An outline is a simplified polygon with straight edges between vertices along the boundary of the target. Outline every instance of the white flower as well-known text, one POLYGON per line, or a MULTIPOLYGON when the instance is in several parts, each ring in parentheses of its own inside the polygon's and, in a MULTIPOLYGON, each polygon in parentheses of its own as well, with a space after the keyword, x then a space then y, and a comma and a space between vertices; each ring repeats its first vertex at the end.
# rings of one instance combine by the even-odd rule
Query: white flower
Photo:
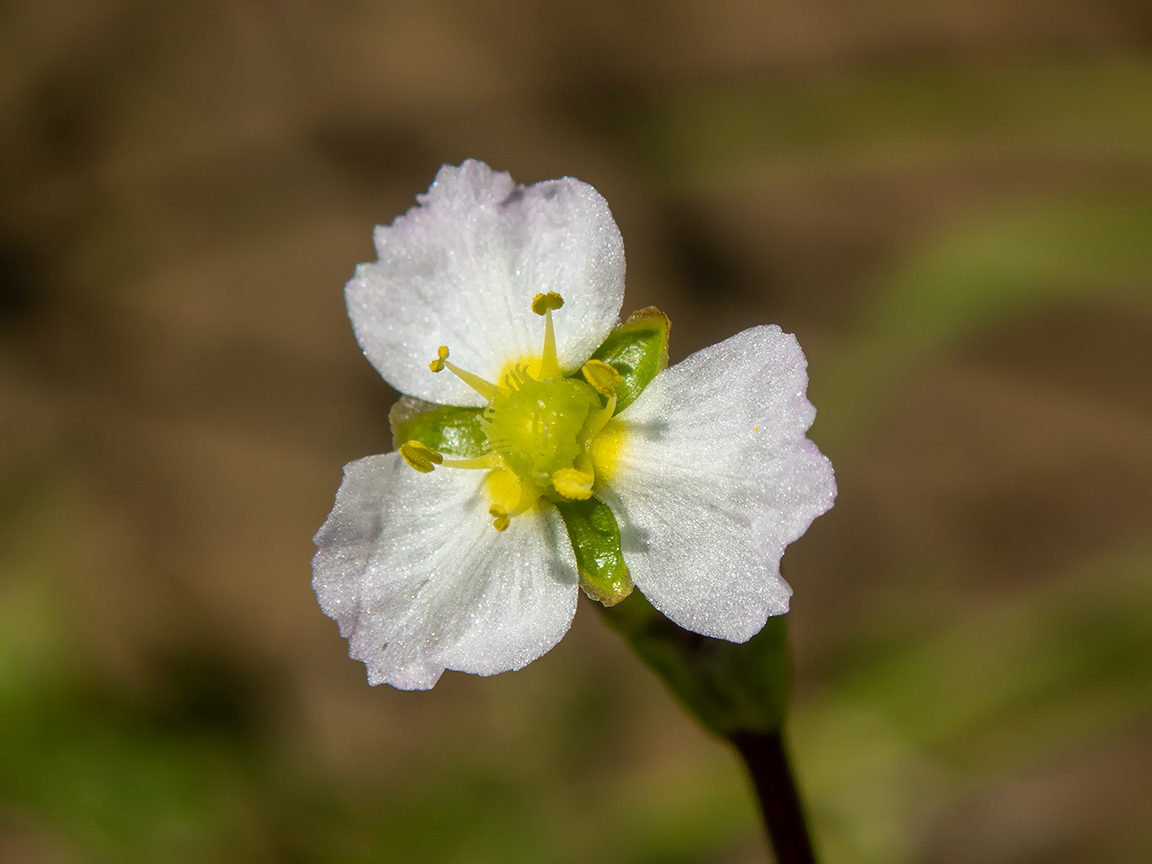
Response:
POLYGON ((330 516, 315 538, 314 587, 324 612, 337 621, 353 656, 366 664, 370 681, 408 689, 430 689, 446 668, 485 675, 521 668, 550 649, 569 628, 582 577, 558 504, 594 497, 609 507, 619 525, 622 554, 635 584, 659 611, 687 630, 741 643, 760 631, 768 617, 786 612, 791 590, 778 574, 782 551, 834 502, 832 466, 804 436, 816 413, 806 398, 806 361, 795 339, 775 326, 754 327, 660 372, 634 401, 613 417, 615 371, 589 359, 617 325, 625 284, 622 240, 604 199, 593 188, 570 177, 525 188, 476 161, 442 170, 418 206, 374 234, 379 261, 360 265, 346 288, 348 308, 361 348, 382 376, 403 393, 429 403, 483 408, 484 453, 457 461, 417 443, 348 464, 330 516))

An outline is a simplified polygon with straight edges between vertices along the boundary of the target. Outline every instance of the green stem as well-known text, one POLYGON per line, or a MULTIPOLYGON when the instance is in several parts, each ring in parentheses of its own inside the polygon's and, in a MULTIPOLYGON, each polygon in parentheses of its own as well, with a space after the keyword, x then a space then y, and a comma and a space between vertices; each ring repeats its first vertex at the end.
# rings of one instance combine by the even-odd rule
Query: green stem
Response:
POLYGON ((797 787, 791 768, 781 729, 770 732, 734 732, 729 737, 746 764, 754 784, 771 845, 775 853, 778 864, 815 864, 816 858, 797 787))
POLYGON ((745 643, 733 643, 685 631, 659 613, 638 591, 617 606, 600 608, 605 622, 628 641, 639 658, 657 674, 682 705, 711 732, 733 744, 747 765, 756 790, 768 834, 779 864, 813 864, 815 855, 783 738, 790 686, 791 663, 787 645, 787 616, 770 617, 761 632, 745 643))

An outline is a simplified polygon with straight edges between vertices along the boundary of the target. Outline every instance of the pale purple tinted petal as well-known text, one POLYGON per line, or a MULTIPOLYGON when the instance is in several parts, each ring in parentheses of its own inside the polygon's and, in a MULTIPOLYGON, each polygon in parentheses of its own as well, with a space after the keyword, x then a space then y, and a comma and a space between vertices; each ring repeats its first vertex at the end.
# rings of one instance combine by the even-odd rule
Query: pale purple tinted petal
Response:
POLYGON ((446 668, 486 675, 520 668, 549 650, 569 628, 577 597, 575 560, 561 521, 553 508, 530 511, 515 518, 505 532, 496 532, 487 511, 490 504, 483 488, 484 472, 445 468, 424 475, 413 471, 395 452, 350 463, 329 518, 317 534, 313 584, 323 611, 338 622, 350 645, 350 656, 366 663, 371 684, 388 683, 403 689, 429 689, 446 668))
POLYGON ((458 167, 444 166, 417 207, 374 233, 379 261, 360 265, 346 287, 347 306, 361 347, 382 376, 399 391, 440 404, 482 405, 483 399, 448 372, 433 375, 427 367, 441 344, 449 347, 453 363, 492 382, 515 361, 538 357, 543 343, 544 321, 530 310, 536 293, 559 292, 565 306, 554 314, 559 358, 566 371, 575 371, 600 344, 617 321, 624 285, 623 243, 605 200, 590 186, 570 177, 523 187, 480 162, 469 161, 458 167))
POLYGON ((753 328, 701 351, 658 375, 617 421, 626 428, 619 459, 602 497, 612 506, 621 524, 623 552, 636 584, 659 610, 687 630, 733 641, 745 641, 762 628, 768 616, 787 612, 791 590, 778 573, 784 547, 802 535, 814 518, 832 506, 836 490, 831 464, 805 436, 816 414, 806 395, 806 361, 796 339, 775 326, 753 328))

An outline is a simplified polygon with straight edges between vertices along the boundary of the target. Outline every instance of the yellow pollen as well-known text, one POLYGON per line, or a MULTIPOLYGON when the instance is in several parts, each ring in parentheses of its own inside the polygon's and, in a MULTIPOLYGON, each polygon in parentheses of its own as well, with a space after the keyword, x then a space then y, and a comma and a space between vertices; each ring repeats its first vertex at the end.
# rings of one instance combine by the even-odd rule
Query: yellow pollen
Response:
POLYGON ((504 468, 498 467, 490 471, 486 479, 485 486, 491 504, 488 511, 493 520, 493 527, 498 531, 505 531, 511 519, 523 513, 535 504, 541 492, 532 484, 526 483, 514 473, 504 468))
POLYGON ((442 464, 443 456, 438 452, 415 440, 410 440, 400 446, 399 453, 408 465, 420 473, 429 473, 433 471, 435 465, 442 464))
POLYGON ((581 371, 586 381, 603 396, 608 397, 614 396, 617 388, 623 381, 623 376, 614 368, 605 362, 595 359, 591 359, 582 367, 581 371))
POLYGON ((437 353, 437 358, 429 364, 429 368, 433 373, 438 373, 444 369, 446 364, 445 362, 449 355, 449 350, 447 346, 439 346, 437 353))
POLYGON ((437 358, 429 364, 429 369, 434 373, 438 373, 447 368, 467 385, 481 395, 487 400, 491 400, 496 391, 496 386, 475 374, 462 369, 448 361, 449 351, 448 346, 440 346, 437 351, 437 358))
POLYGON ((593 473, 582 471, 573 467, 560 469, 554 472, 551 478, 553 486, 560 495, 573 500, 586 500, 592 496, 592 486, 595 478, 593 473))
POLYGON ((563 305, 563 299, 557 292, 550 292, 546 294, 542 293, 535 295, 531 305, 532 310, 538 315, 544 316, 547 311, 556 310, 560 309, 563 305))
POLYGON ((493 526, 498 532, 502 532, 507 529, 510 523, 510 519, 507 513, 501 505, 492 505, 489 509, 489 515, 493 517, 493 526))

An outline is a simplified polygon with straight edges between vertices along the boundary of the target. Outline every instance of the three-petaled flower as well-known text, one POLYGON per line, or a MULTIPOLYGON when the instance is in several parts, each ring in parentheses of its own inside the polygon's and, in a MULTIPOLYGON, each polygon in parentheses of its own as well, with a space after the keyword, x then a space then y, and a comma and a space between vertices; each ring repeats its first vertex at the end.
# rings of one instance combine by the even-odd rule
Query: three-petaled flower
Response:
POLYGON ((619 324, 624 287, 624 245, 605 201, 593 188, 570 177, 526 187, 476 161, 441 170, 417 207, 374 233, 379 261, 360 265, 346 287, 347 307, 362 350, 384 378, 404 394, 391 416, 397 451, 347 464, 333 511, 315 538, 314 587, 324 612, 338 621, 353 656, 366 664, 370 681, 412 690, 431 688, 446 668, 485 675, 521 668, 547 651, 568 631, 580 588, 607 605, 623 599, 635 584, 658 610, 684 629, 740 643, 760 631, 768 617, 786 612, 791 591, 778 572, 782 551, 834 502, 832 466, 804 436, 816 413, 806 397, 806 361, 795 338, 774 326, 756 326, 666 369, 667 318, 650 308, 619 324))

